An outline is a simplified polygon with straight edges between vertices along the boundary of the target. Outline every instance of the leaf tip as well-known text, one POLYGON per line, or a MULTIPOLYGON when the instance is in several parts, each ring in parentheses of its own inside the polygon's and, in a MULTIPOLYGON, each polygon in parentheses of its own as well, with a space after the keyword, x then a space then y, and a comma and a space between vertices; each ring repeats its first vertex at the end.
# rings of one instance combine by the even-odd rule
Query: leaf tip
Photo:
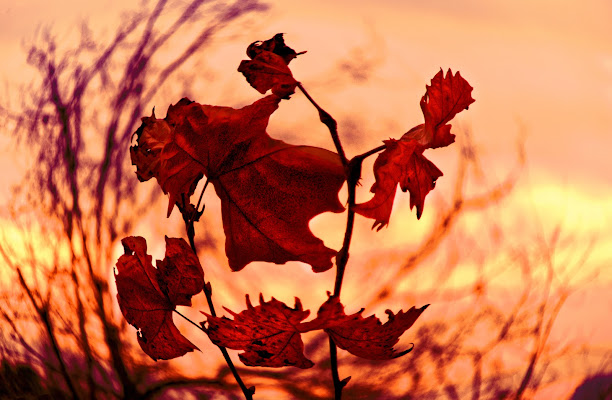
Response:
POLYGON ((385 227, 388 226, 389 222, 387 220, 386 222, 384 221, 376 220, 373 224, 371 229, 374 230, 375 228, 377 233, 378 232, 385 227))
POLYGON ((410 343, 411 347, 407 349, 394 355, 393 358, 394 359, 399 358, 411 352, 414 348, 414 343, 410 343))
POLYGON ((302 311, 303 310, 303 306, 300 299, 296 296, 295 295, 295 300, 294 309, 298 311, 302 311))

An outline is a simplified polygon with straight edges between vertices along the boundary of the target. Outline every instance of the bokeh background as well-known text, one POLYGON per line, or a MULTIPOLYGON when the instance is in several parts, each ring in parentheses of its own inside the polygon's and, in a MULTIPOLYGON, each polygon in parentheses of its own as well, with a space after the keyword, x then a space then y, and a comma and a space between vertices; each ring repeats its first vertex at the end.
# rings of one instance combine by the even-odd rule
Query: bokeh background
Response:
MULTIPOLYGON (((604 0, 435 1, 381 1, 233 2, 101 0, 97 2, 26 0, 0 3, 1 90, 0 95, 0 311, 1 397, 147 398, 241 398, 216 348, 196 328, 174 318, 181 331, 203 350, 173 361, 152 362, 138 348, 135 329, 123 322, 115 298, 113 266, 122 250, 119 240, 126 235, 145 236, 153 258, 163 258, 165 235, 186 237, 179 213, 165 219, 167 200, 155 182, 138 183, 127 150, 140 119, 155 107, 158 117, 183 96, 204 104, 242 107, 261 97, 236 70, 248 44, 283 32, 289 47, 306 52, 291 63, 293 74, 338 122, 340 135, 349 156, 360 154, 422 122, 419 101, 432 77, 441 69, 459 71, 474 88, 475 103, 452 122, 457 144, 425 153, 445 173, 426 201, 423 217, 418 222, 405 193, 397 193, 390 225, 379 232, 369 230, 372 222, 358 217, 342 299, 350 313, 362 308, 386 321, 385 311, 432 304, 397 346, 416 346, 408 356, 387 362, 364 362, 340 350, 340 375, 353 377, 345 391, 346 398, 383 399, 609 399, 612 395, 612 228, 612 170, 608 156, 612 140, 612 3, 604 0)), ((334 270, 314 275, 308 266, 292 263, 282 266, 255 263, 238 273, 230 273, 225 256, 219 204, 212 190, 205 192, 206 212, 195 228, 200 258, 213 287, 215 304, 237 311, 244 308, 244 294, 276 298, 292 305, 295 295, 314 313, 333 287, 334 270)), ((248 385, 257 386, 256 398, 329 398, 332 392, 325 336, 307 334, 305 354, 317 364, 312 370, 246 368, 231 353, 248 385)), ((333 149, 329 134, 304 96, 297 93, 272 116, 268 131, 275 138, 333 149)), ((340 248, 345 215, 322 215, 311 221, 311 229, 332 248, 340 248)), ((365 167, 358 201, 368 200, 374 156, 365 167)), ((192 309, 180 310, 197 321, 207 304, 201 294, 192 309)))

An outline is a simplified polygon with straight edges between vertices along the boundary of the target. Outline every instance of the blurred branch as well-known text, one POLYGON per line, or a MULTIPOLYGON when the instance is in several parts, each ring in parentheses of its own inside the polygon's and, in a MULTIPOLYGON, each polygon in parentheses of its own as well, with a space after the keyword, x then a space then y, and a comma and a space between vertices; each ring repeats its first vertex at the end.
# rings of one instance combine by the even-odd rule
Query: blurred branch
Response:
MULTIPOLYGON (((42 324, 44 328, 56 358, 60 367, 61 374, 73 399, 80 399, 78 395, 71 377, 68 372, 64 358, 56 337, 50 315, 50 310, 49 303, 42 301, 39 294, 31 289, 24 279, 21 268, 13 264, 11 260, 2 246, 0 246, 0 252, 8 265, 16 272, 19 279, 19 286, 23 289, 42 324)), ((14 323, 10 325, 14 328, 14 323)), ((28 350, 32 346, 27 346, 28 350)))
POLYGON ((512 191, 517 181, 524 163, 524 159, 522 155, 524 146, 522 142, 519 144, 517 160, 517 166, 500 184, 488 189, 482 194, 466 198, 465 191, 468 167, 471 165, 476 167, 479 163, 479 159, 470 135, 465 133, 458 162, 457 175, 454 184, 454 191, 452 196, 451 205, 441 212, 437 217, 436 222, 418 248, 410 253, 404 262, 394 275, 388 278, 372 298, 371 302, 376 302, 387 298, 393 294, 394 283, 398 282, 429 256, 438 250, 441 243, 452 231, 453 226, 465 212, 485 209, 500 201, 512 191))
MULTIPOLYGON (((42 30, 37 42, 27 48, 28 63, 36 68, 42 80, 23 93, 21 110, 14 111, 2 106, 0 117, 12 123, 12 133, 18 145, 22 145, 34 156, 23 183, 15 191, 14 204, 28 204, 15 214, 21 219, 27 212, 40 226, 58 224, 48 243, 55 264, 48 271, 35 256, 42 245, 40 237, 24 240, 24 249, 31 259, 32 282, 47 274, 41 283, 30 284, 24 270, 13 268, 20 280, 19 288, 34 308, 32 322, 43 327, 59 361, 60 371, 73 398, 113 395, 131 399, 140 396, 137 379, 152 380, 154 376, 137 377, 134 372, 139 366, 130 354, 131 344, 121 339, 121 332, 125 327, 114 322, 110 313, 114 306, 107 281, 113 247, 119 236, 124 235, 155 199, 155 193, 148 199, 137 198, 135 178, 126 157, 132 134, 146 104, 151 101, 166 81, 212 40, 214 36, 251 12, 265 10, 265 6, 257 0, 236 1, 228 4, 195 0, 174 7, 166 0, 158 0, 123 19, 107 44, 96 44, 86 24, 81 25, 80 39, 75 47, 65 49, 48 30, 42 30), (72 371, 62 354, 68 352, 67 344, 55 338, 60 333, 66 341, 76 339, 78 354, 73 357, 84 365, 72 371), (178 51, 178 58, 168 60, 162 56, 169 46, 178 51), (55 307, 62 311, 52 317, 51 312, 55 307), (201 25, 199 33, 192 30, 196 23, 201 25), (38 287, 44 288, 46 296, 35 291, 38 287), (95 352, 102 343, 106 351, 95 352), (198 12, 205 4, 207 13, 198 12)), ((25 335, 16 335, 26 351, 44 357, 25 335)), ((19 257, 3 251, 3 257, 17 265, 19 257)), ((19 326, 10 321, 7 326, 18 333, 19 326)))

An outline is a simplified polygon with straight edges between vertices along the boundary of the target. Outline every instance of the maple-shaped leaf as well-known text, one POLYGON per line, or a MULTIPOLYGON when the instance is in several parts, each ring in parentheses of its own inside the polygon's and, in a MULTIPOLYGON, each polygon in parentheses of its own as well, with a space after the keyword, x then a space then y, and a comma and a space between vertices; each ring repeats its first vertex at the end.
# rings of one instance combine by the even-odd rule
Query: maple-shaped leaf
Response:
POLYGON ((171 130, 167 124, 162 123, 155 118, 154 109, 151 117, 146 117, 142 118, 142 124, 135 133, 138 139, 138 145, 130 147, 130 153, 133 164, 138 166, 137 173, 138 179, 142 182, 147 181, 152 178, 158 176, 160 165, 160 156, 164 146, 170 139, 171 130))
POLYGON ((374 164, 375 183, 370 190, 375 196, 366 203, 356 205, 355 212, 375 220, 373 227, 380 229, 388 224, 398 183, 403 192, 410 191, 410 209, 416 206, 417 218, 421 217, 426 196, 435 186, 436 180, 443 174, 433 163, 423 156, 425 149, 444 147, 454 142, 455 137, 450 131, 452 126, 447 123, 457 114, 475 101, 471 96, 472 88, 458 71, 454 76, 449 68, 445 78, 441 69, 433 78, 430 85, 426 85, 426 92, 420 103, 426 123, 414 127, 398 140, 392 139, 384 141, 386 148, 377 158, 374 164))
POLYGON ((285 44, 283 34, 279 33, 272 38, 263 42, 259 41, 252 43, 247 49, 247 54, 251 60, 243 60, 240 64, 238 69, 245 77, 251 86, 264 95, 270 88, 273 93, 282 98, 287 98, 295 92, 295 88, 298 83, 293 77, 288 65, 291 60, 304 52, 297 53, 285 44))
POLYGON ((244 364, 250 366, 278 367, 293 366, 300 368, 311 368, 314 364, 302 354, 304 347, 300 334, 300 323, 311 313, 302 309, 301 302, 296 297, 294 309, 289 307, 283 303, 273 298, 266 303, 260 294, 260 305, 252 306, 248 294, 246 297, 247 309, 239 313, 226 309, 233 317, 233 320, 225 317, 219 318, 204 313, 207 317, 208 327, 204 327, 212 342, 220 346, 238 350, 246 350, 238 356, 244 364))
MULTIPOLYGON (((198 171, 194 172, 187 169, 183 169, 180 164, 180 156, 178 160, 179 164, 177 171, 171 156, 172 150, 166 146, 171 143, 173 136, 173 126, 165 120, 157 119, 153 110, 152 117, 142 117, 142 124, 134 134, 137 136, 137 144, 130 147, 130 153, 132 164, 137 166, 136 174, 139 180, 143 182, 156 177, 165 194, 170 191, 170 200, 168 211, 168 216, 176 202, 182 200, 181 195, 185 195, 188 199, 193 193, 199 181, 203 175, 198 171), (175 177, 173 181, 167 182, 168 177, 175 177), (162 161, 162 152, 165 147, 166 151, 162 161)), ((183 99, 175 106, 171 106, 169 112, 174 107, 190 104, 189 100, 183 99)))
POLYGON ((380 360, 396 358, 406 354, 413 348, 398 352, 392 347, 399 341, 399 337, 414 324, 416 320, 429 305, 417 309, 413 307, 405 312, 401 310, 396 314, 387 309, 388 321, 382 325, 380 320, 373 315, 363 318, 363 310, 351 315, 345 315, 344 307, 336 296, 332 296, 320 307, 316 319, 310 322, 312 328, 319 326, 327 332, 337 346, 359 357, 374 360, 380 360))
POLYGON ((359 357, 376 360, 396 358, 407 353, 412 349, 398 352, 393 348, 403 333, 411 327, 427 306, 417 309, 413 307, 406 312, 401 311, 395 314, 388 310, 389 319, 384 325, 374 316, 364 318, 360 315, 363 311, 347 316, 337 296, 331 296, 320 308, 315 319, 303 322, 311 313, 307 310, 303 310, 300 300, 296 297, 294 309, 289 307, 283 303, 273 298, 267 303, 260 294, 260 305, 253 307, 247 294, 247 309, 238 314, 226 308, 233 318, 216 317, 203 313, 207 318, 208 327, 202 324, 212 341, 217 345, 237 350, 245 350, 239 356, 245 365, 271 367, 295 366, 301 368, 310 368, 314 364, 302 354, 304 347, 301 338, 301 333, 317 330, 325 330, 339 347, 359 357))
MULTIPOLYGON (((223 225, 226 236, 226 251, 230 267, 237 272, 253 261, 264 261, 282 264, 288 261, 300 261, 310 264, 315 272, 324 271, 332 267, 331 259, 337 253, 313 235, 308 226, 309 221, 315 216, 327 211, 340 212, 344 209, 338 199, 338 193, 345 179, 344 169, 337 154, 321 148, 291 145, 271 138, 266 132, 269 117, 277 109, 280 99, 273 94, 241 109, 203 105, 184 99, 170 107, 164 120, 145 117, 134 153, 141 153, 140 147, 149 148, 143 142, 162 136, 153 133, 154 129, 170 132, 162 134, 166 141, 159 155, 159 168, 155 169, 159 184, 170 197, 169 214, 175 202, 186 196, 190 197, 198 181, 204 174, 211 183, 221 200, 223 225)), ((143 166, 137 164, 138 159, 131 158, 136 167, 151 170, 150 163, 143 166)))
POLYGON ((172 320, 172 313, 178 305, 191 306, 191 297, 201 291, 204 285, 204 274, 198 259, 184 240, 175 238, 166 238, 166 254, 164 260, 157 262, 158 269, 153 267, 151 256, 147 254, 147 247, 145 239, 141 237, 127 237, 122 240, 125 252, 117 261, 115 277, 117 288, 117 298, 122 313, 128 322, 139 330, 138 341, 144 352, 154 359, 170 359, 179 357, 197 348, 179 332, 172 320))

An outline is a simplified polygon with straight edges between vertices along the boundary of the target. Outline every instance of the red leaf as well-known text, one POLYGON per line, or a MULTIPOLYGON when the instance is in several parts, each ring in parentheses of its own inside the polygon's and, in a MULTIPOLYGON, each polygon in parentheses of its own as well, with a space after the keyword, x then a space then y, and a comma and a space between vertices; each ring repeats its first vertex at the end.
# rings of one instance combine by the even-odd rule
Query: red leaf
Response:
POLYGON ((138 138, 138 146, 134 146, 130 148, 130 153, 133 164, 138 166, 137 171, 137 177, 142 182, 147 181, 153 177, 159 176, 160 158, 161 152, 166 143, 170 140, 171 131, 169 126, 156 118, 153 110, 151 117, 143 117, 141 127, 135 132, 138 138))
POLYGON ((463 79, 458 71, 453 77, 451 70, 449 69, 445 78, 442 69, 432 78, 431 85, 426 86, 426 93, 421 100, 420 105, 424 115, 425 121, 424 128, 425 134, 420 143, 429 148, 445 147, 454 142, 454 136, 450 132, 451 126, 446 124, 457 114, 462 111, 467 109, 475 100, 470 96, 473 89, 464 78, 463 79))
POLYGON ((115 274, 118 302, 122 313, 129 323, 139 329, 138 342, 145 353, 155 360, 160 359, 170 359, 179 357, 198 348, 181 334, 173 323, 172 314, 177 305, 191 305, 191 297, 203 290, 204 280, 203 271, 197 258, 183 239, 166 238, 166 258, 162 261, 158 261, 158 270, 152 266, 152 257, 146 254, 147 247, 145 239, 141 237, 127 237, 122 240, 125 252, 116 263, 117 270, 115 274))
POLYGON ((366 318, 362 318, 363 309, 357 313, 350 315, 344 314, 344 307, 337 297, 331 296, 320 308, 316 319, 310 322, 313 327, 318 325, 324 328, 337 346, 359 357, 374 360, 379 360, 397 358, 410 352, 412 348, 398 353, 393 347, 398 342, 401 335, 414 324, 416 320, 429 305, 417 309, 413 307, 406 312, 400 310, 396 315, 389 310, 385 310, 389 318, 385 324, 381 324, 380 320, 373 315, 366 318))
POLYGON ((272 92, 281 98, 287 98, 294 93, 297 82, 293 77, 288 65, 291 60, 301 53, 297 53, 284 43, 283 34, 279 33, 269 40, 262 42, 255 42, 250 45, 247 50, 247 54, 252 60, 243 60, 239 66, 238 71, 243 74, 251 86, 263 94, 272 88, 272 92))
POLYGON ((300 368, 311 368, 314 364, 302 354, 304 347, 300 334, 300 323, 309 315, 309 311, 304 311, 298 298, 296 298, 294 308, 289 307, 283 303, 273 298, 269 302, 265 302, 260 294, 260 305, 254 307, 246 295, 247 309, 237 314, 226 308, 234 319, 214 317, 204 313, 207 317, 208 326, 206 330, 211 340, 217 345, 237 350, 246 350, 238 356, 245 365, 254 366, 274 367, 293 366, 300 368))
MULTIPOLYGON (((185 195, 190 196, 200 177, 205 174, 221 199, 223 224, 226 236, 226 251, 231 269, 239 270, 252 261, 266 261, 281 264, 291 261, 301 261, 310 264, 316 272, 324 271, 332 267, 331 258, 337 253, 313 235, 308 226, 309 221, 315 216, 327 211, 342 212, 343 208, 338 199, 338 193, 346 176, 338 155, 327 150, 306 146, 295 146, 270 138, 266 132, 269 117, 277 109, 280 99, 273 94, 241 109, 196 104, 185 99, 169 108, 166 120, 144 119, 134 154, 144 153, 139 147, 149 148, 153 129, 170 130, 165 145, 159 155, 159 166, 156 176, 164 192, 170 195, 169 209, 185 195)), ((134 156, 131 160, 141 169, 134 156)), ((147 169, 150 163, 141 167, 147 169)))
POLYGON ((185 240, 181 238, 170 238, 166 237, 166 250, 164 260, 157 260, 157 270, 161 291, 166 294, 171 302, 175 305, 191 306, 191 297, 202 291, 204 283, 204 272, 197 257, 193 252, 185 240))
POLYGON ((450 133, 451 125, 447 124, 454 116, 475 101, 471 96, 472 87, 457 73, 453 76, 449 69, 445 78, 442 71, 438 72, 432 80, 431 85, 426 86, 426 93, 421 100, 421 106, 425 119, 425 123, 414 127, 398 140, 392 139, 385 141, 386 148, 378 157, 374 165, 375 183, 371 189, 375 196, 368 202, 356 205, 355 212, 375 220, 373 227, 378 226, 378 230, 388 224, 398 183, 402 190, 410 192, 410 207, 417 207, 417 219, 421 217, 426 196, 435 186, 436 180, 443 174, 437 167, 423 156, 423 152, 429 148, 445 147, 454 142, 454 135, 450 133))
POLYGON ((247 295, 247 309, 239 313, 226 309, 233 316, 233 320, 225 317, 219 318, 206 314, 208 326, 206 330, 213 343, 228 348, 246 351, 238 355, 244 364, 251 366, 277 367, 294 366, 301 368, 310 368, 314 364, 303 355, 304 346, 300 334, 309 331, 324 329, 332 338, 337 346, 359 357, 370 359, 388 359, 400 357, 412 349, 397 353, 393 348, 403 333, 411 327, 427 306, 417 309, 413 307, 406 312, 400 311, 397 315, 388 310, 389 320, 383 325, 374 315, 363 319, 360 312, 347 316, 344 312, 344 308, 337 297, 332 296, 321 306, 315 319, 307 322, 302 322, 311 313, 307 310, 303 310, 300 300, 295 298, 295 307, 291 308, 274 298, 266 303, 260 295, 260 305, 253 308, 247 295))

